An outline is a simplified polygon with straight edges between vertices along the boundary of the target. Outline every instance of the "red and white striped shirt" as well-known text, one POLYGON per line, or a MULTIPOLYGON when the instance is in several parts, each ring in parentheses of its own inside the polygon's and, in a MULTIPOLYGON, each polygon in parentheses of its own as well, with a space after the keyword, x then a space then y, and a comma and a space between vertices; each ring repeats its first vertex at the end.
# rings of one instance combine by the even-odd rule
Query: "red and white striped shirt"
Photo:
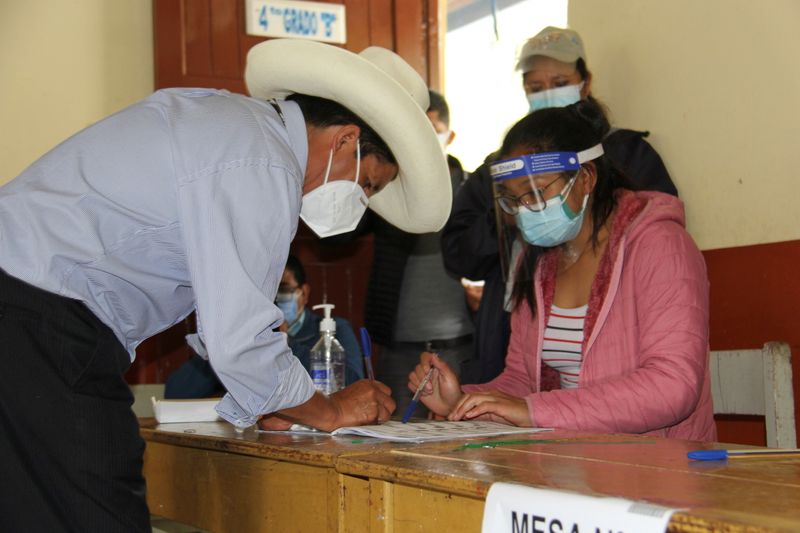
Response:
POLYGON ((567 309, 552 305, 544 335, 542 351, 542 360, 549 366, 559 372, 561 388, 577 388, 582 362, 582 346, 584 335, 584 324, 588 305, 577 308, 567 309))

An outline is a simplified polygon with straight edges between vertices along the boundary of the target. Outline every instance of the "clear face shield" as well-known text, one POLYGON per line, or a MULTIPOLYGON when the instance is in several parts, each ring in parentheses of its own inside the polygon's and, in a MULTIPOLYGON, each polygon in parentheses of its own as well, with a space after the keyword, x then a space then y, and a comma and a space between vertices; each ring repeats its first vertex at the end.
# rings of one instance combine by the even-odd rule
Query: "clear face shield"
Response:
POLYGON ((495 162, 489 169, 492 178, 495 196, 498 237, 502 267, 507 284, 511 283, 522 253, 528 244, 544 247, 553 247, 574 238, 580 229, 588 197, 584 197, 582 206, 578 212, 573 211, 566 201, 582 169, 582 164, 604 155, 602 145, 598 145, 580 152, 548 152, 524 155, 495 162))

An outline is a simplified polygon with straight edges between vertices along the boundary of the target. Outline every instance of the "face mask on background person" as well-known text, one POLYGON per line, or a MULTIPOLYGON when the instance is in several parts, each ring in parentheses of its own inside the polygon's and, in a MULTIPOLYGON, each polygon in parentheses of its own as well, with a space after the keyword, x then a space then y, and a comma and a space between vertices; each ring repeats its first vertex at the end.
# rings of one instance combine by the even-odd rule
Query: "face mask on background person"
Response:
POLYGON ((303 195, 300 217, 316 235, 322 238, 344 233, 355 229, 367 208, 368 204, 368 198, 358 183, 360 172, 360 142, 357 141, 356 150, 357 154, 356 175, 354 181, 342 180, 328 181, 333 159, 333 148, 331 150, 323 184, 307 194, 303 195))
POLYGON ((529 103, 530 113, 541 109, 559 107, 564 107, 578 102, 581 98, 581 91, 584 85, 582 81, 581 83, 574 85, 569 85, 532 93, 526 95, 529 103))
POLYGON ((553 247, 571 240, 577 236, 581 228, 588 199, 588 194, 584 196, 583 204, 579 213, 573 213, 566 201, 577 178, 576 174, 558 195, 546 201, 546 207, 540 211, 534 211, 521 207, 515 216, 517 226, 521 232, 525 241, 533 245, 545 247, 553 247))
POLYGON ((440 133, 436 133, 438 139, 441 146, 442 150, 446 155, 447 149, 450 139, 451 133, 449 129, 445 131, 440 133))
POLYGON ((275 302, 278 307, 283 313, 285 321, 291 325, 298 319, 298 290, 293 290, 295 291, 278 292, 276 297, 275 302))

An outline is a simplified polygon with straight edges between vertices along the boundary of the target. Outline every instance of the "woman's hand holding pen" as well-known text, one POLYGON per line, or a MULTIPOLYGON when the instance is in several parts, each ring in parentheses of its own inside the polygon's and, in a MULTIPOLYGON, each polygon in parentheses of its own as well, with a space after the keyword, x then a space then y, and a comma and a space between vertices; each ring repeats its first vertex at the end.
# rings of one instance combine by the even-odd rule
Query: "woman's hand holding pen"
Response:
POLYGON ((531 418, 526 400, 497 391, 487 391, 479 393, 471 393, 463 395, 456 406, 448 416, 448 420, 472 420, 477 418, 519 426, 532 426, 531 418))
POLYGON ((435 354, 430 352, 422 352, 420 362, 409 375, 409 382, 408 387, 414 393, 432 365, 434 369, 432 377, 421 392, 420 401, 430 410, 440 416, 447 416, 458 403, 463 394, 461 390, 459 381, 456 375, 448 365, 435 354))

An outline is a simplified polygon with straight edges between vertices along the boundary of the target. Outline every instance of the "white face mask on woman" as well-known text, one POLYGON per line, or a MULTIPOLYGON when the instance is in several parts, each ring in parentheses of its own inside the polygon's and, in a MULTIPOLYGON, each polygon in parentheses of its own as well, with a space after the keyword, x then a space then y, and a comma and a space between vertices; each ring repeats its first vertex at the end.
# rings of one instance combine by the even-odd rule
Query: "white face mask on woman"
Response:
POLYGON ((328 182, 329 175, 331 171, 333 156, 333 149, 331 149, 323 184, 307 194, 303 195, 300 217, 320 238, 336 235, 354 230, 363 216, 368 206, 368 198, 358 183, 361 157, 359 140, 356 142, 357 160, 355 181, 339 180, 328 182))

